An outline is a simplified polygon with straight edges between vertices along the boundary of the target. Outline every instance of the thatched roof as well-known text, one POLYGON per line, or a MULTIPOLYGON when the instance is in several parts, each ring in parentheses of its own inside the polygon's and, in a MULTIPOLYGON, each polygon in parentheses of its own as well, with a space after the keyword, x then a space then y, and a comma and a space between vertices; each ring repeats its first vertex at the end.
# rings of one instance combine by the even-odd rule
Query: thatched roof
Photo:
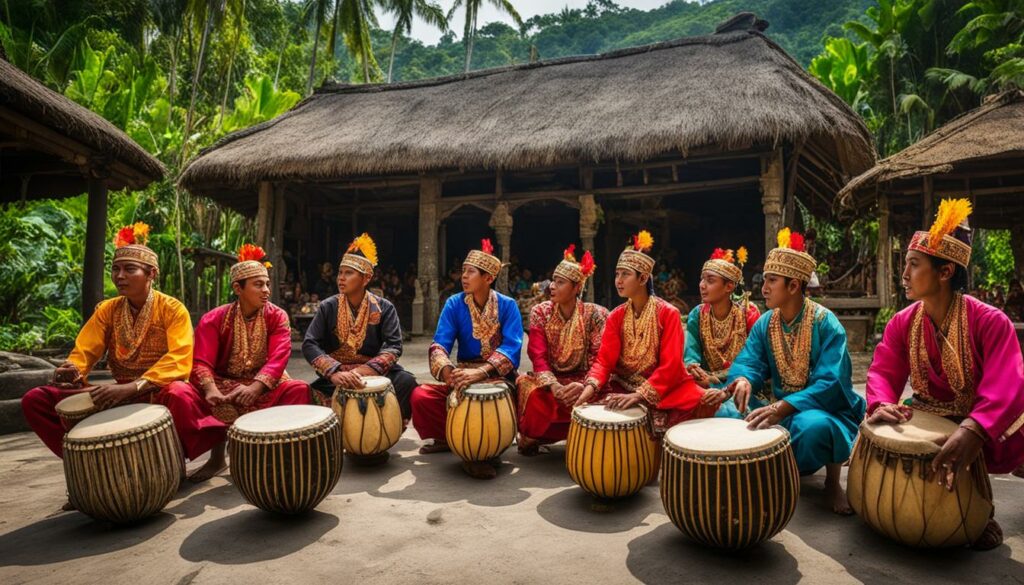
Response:
POLYGON ((259 181, 313 181, 467 168, 512 170, 602 160, 636 161, 674 150, 686 152, 706 145, 738 150, 753 145, 815 142, 845 178, 858 174, 874 163, 874 148, 868 131, 858 116, 759 30, 763 25, 740 30, 724 25, 719 33, 617 51, 602 55, 556 59, 430 80, 382 85, 325 85, 285 115, 230 135, 201 153, 183 172, 179 184, 195 193, 216 197, 219 189, 251 188, 259 181))
POLYGON ((5 60, 0 59, 0 118, 0 134, 13 134, 16 127, 30 134, 39 146, 58 135, 73 142, 64 142, 61 146, 66 157, 68 148, 83 156, 104 158, 115 167, 112 172, 118 175, 112 182, 116 185, 138 187, 145 183, 162 178, 165 172, 163 165, 119 129, 100 116, 46 87, 5 60))
POLYGON ((1020 163, 1008 165, 1007 157, 1024 157, 1024 91, 1012 90, 991 98, 983 105, 954 119, 911 146, 881 161, 872 168, 851 180, 839 193, 839 203, 850 208, 874 203, 875 187, 890 182, 957 172, 970 174, 969 167, 987 159, 998 159, 1005 168, 1019 167, 1020 163))

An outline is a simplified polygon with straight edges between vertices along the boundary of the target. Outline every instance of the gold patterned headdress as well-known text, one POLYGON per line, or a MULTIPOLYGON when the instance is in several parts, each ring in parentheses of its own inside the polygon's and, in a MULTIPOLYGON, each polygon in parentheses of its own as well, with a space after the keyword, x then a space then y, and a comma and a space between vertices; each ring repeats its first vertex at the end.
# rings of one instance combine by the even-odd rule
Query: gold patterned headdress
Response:
POLYGON ((493 245, 490 240, 485 238, 481 242, 481 250, 471 250, 465 259, 464 263, 475 267, 491 275, 496 278, 503 267, 500 259, 493 255, 493 245))
POLYGON ((563 259, 555 269, 553 275, 562 277, 576 284, 583 282, 593 274, 595 267, 594 260, 591 253, 587 250, 584 254, 581 261, 577 262, 574 254, 575 248, 575 244, 571 244, 563 253, 563 259))
POLYGON ((340 263, 341 267, 349 267, 365 275, 371 275, 378 262, 377 250, 375 241, 365 232, 352 241, 342 259, 340 263))
POLYGON ((654 242, 652 235, 647 230, 642 230, 632 237, 630 245, 620 254, 616 267, 630 269, 642 274, 650 275, 654 270, 655 260, 646 253, 650 251, 654 242))
POLYGON ((147 246, 150 228, 147 224, 140 222, 120 228, 115 236, 114 241, 115 248, 113 262, 128 261, 140 263, 154 268, 158 268, 159 259, 156 253, 147 246))
POLYGON ((748 252, 746 248, 742 246, 735 252, 731 249, 716 248, 709 259, 703 265, 702 272, 706 271, 714 273, 739 285, 743 285, 743 280, 742 267, 746 262, 748 258, 748 252))
POLYGON ((790 278, 794 278, 804 282, 809 282, 816 267, 816 260, 804 250, 804 238, 802 234, 792 231, 787 227, 778 232, 778 247, 771 250, 766 259, 763 272, 767 274, 774 274, 790 278))
POLYGON ((960 199, 948 199, 941 201, 935 220, 929 231, 919 231, 914 234, 908 246, 908 250, 914 250, 949 261, 966 268, 969 263, 972 251, 971 244, 955 237, 954 232, 959 227, 969 231, 969 225, 967 219, 973 210, 970 201, 964 197, 960 199))
POLYGON ((264 250, 260 247, 250 243, 245 243, 240 248, 238 252, 238 262, 231 267, 230 272, 230 281, 233 283, 246 279, 256 277, 265 277, 269 278, 268 268, 272 266, 270 262, 265 262, 264 259, 267 256, 264 250))

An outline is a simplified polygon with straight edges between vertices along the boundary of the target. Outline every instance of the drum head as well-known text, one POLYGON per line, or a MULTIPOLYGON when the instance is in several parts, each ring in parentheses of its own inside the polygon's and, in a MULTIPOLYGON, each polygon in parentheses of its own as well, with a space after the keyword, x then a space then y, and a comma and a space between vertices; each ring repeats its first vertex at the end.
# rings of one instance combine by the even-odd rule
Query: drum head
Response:
POLYGON ((936 454, 941 450, 936 441, 948 438, 958 429, 957 424, 945 418, 918 410, 914 410, 910 421, 898 424, 874 424, 862 423, 861 432, 875 445, 889 452, 908 455, 919 455, 936 454))
POLYGON ((364 376, 362 379, 365 385, 363 388, 342 388, 343 391, 352 393, 363 392, 379 392, 388 388, 391 384, 390 380, 384 376, 364 376))
POLYGON ((762 451, 788 439, 788 432, 779 425, 760 430, 749 430, 745 421, 736 419, 720 418, 710 418, 683 422, 666 431, 665 441, 680 451, 703 454, 738 455, 762 451))
POLYGON ((503 383, 484 382, 480 383, 472 384, 464 390, 464 394, 470 396, 490 397, 507 392, 509 387, 503 383))
POLYGON ((588 405, 578 406, 574 408, 574 414, 581 419, 587 421, 604 424, 622 424, 635 423, 644 419, 648 412, 642 407, 636 406, 621 410, 614 410, 608 409, 605 405, 595 404, 588 405))
POLYGON ((314 426, 323 423, 331 418, 335 414, 330 408, 311 405, 283 405, 264 409, 251 412, 240 417, 234 422, 234 427, 243 432, 254 434, 271 434, 297 430, 314 426))
POLYGON ((82 392, 64 399, 57 403, 55 409, 59 414, 74 415, 84 413, 96 409, 89 392, 82 392))
POLYGON ((168 409, 161 405, 147 404, 130 404, 112 408, 89 416, 76 425, 67 435, 68 440, 85 440, 102 438, 127 432, 150 425, 169 415, 168 409))

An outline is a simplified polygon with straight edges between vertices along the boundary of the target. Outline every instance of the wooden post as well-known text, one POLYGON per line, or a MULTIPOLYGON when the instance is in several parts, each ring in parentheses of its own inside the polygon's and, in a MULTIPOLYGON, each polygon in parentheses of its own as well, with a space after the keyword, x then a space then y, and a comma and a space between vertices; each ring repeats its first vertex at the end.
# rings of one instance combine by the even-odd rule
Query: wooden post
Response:
POLYGON ((273 216, 271 237, 269 247, 265 249, 268 253, 273 268, 270 271, 271 301, 280 305, 280 288, 279 283, 284 277, 285 264, 283 257, 284 235, 287 208, 284 191, 285 185, 277 185, 273 193, 273 216))
POLYGON ((256 243, 267 250, 269 246, 270 234, 272 230, 273 202, 273 184, 269 182, 261 181, 258 187, 258 209, 256 223, 256 243))
MULTIPOLYGON (((591 251, 592 254, 596 255, 594 248, 598 225, 598 207, 592 194, 588 194, 579 196, 580 209, 579 214, 579 231, 581 243, 583 251, 591 251)), ((584 297, 587 302, 594 302, 595 285, 592 277, 584 293, 584 297)), ((582 259, 582 250, 578 258, 582 259)))
POLYGON ((765 253, 774 248, 778 232, 782 227, 783 200, 785 179, 783 169, 783 157, 781 149, 776 149, 762 158, 762 169, 760 181, 762 196, 762 204, 765 224, 765 253))
POLYGON ((435 329, 439 312, 438 279, 438 202, 441 192, 441 181, 438 177, 421 177, 419 199, 419 247, 417 275, 421 285, 424 306, 422 323, 424 332, 431 332, 435 329))
POLYGON ((98 303, 103 300, 106 231, 107 225, 107 188, 102 179, 90 178, 88 182, 88 210, 82 286, 82 311, 83 323, 91 317, 98 303))
POLYGON ((933 176, 925 176, 923 179, 923 206, 922 229, 927 230, 929 229, 934 219, 935 211, 933 199, 933 176))
MULTIPOLYGON (((489 222, 489 226, 494 230, 499 248, 498 255, 503 264, 507 264, 510 258, 510 240, 513 227, 513 218, 509 210, 507 202, 500 202, 496 205, 489 222)), ((500 292, 508 294, 508 274, 507 270, 501 270, 496 281, 496 289, 500 292)))
POLYGON ((881 193, 878 197, 878 219, 879 225, 876 258, 877 263, 876 272, 876 289, 881 307, 888 307, 893 305, 892 292, 892 249, 890 229, 890 220, 891 210, 888 196, 881 193))

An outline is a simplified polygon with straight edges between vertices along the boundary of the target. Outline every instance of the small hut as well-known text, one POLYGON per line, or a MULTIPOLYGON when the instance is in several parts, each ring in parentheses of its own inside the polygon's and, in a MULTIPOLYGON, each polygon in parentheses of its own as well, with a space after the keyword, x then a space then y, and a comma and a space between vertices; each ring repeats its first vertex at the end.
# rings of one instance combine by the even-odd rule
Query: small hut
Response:
POLYGON ((871 136, 859 117, 763 33, 767 23, 744 13, 719 26, 715 33, 592 56, 562 58, 421 81, 379 85, 326 84, 285 115, 228 136, 193 159, 179 179, 184 188, 256 217, 259 240, 279 262, 287 248, 299 259, 291 269, 314 274, 317 262, 337 262, 341 248, 353 234, 369 230, 378 241, 382 262, 416 269, 417 293, 411 326, 415 333, 433 327, 438 313, 440 288, 454 262, 482 237, 494 237, 500 256, 524 266, 553 267, 565 245, 574 241, 595 252, 600 270, 590 294, 609 304, 615 302, 610 271, 629 234, 640 226, 650 228, 667 263, 684 269, 694 295, 701 264, 714 247, 749 247, 754 271, 781 226, 794 220, 797 198, 815 213, 831 213, 837 190, 875 162, 871 136))
POLYGON ((879 219, 879 241, 887 252, 878 256, 878 286, 885 305, 894 306, 903 250, 912 233, 931 224, 939 201, 945 197, 969 197, 975 209, 970 221, 973 228, 1011 230, 1011 241, 1019 275, 1024 269, 1024 112, 1024 91, 1012 90, 991 97, 980 107, 957 117, 908 148, 881 161, 874 167, 850 181, 839 193, 840 213, 876 213, 879 219))
POLYGON ((104 254, 106 242, 107 212, 107 194, 109 190, 141 189, 165 176, 162 164, 107 120, 44 86, 0 57, 0 202, 23 202, 30 199, 70 197, 88 192, 88 212, 82 297, 82 316, 87 319, 103 297, 104 254))

